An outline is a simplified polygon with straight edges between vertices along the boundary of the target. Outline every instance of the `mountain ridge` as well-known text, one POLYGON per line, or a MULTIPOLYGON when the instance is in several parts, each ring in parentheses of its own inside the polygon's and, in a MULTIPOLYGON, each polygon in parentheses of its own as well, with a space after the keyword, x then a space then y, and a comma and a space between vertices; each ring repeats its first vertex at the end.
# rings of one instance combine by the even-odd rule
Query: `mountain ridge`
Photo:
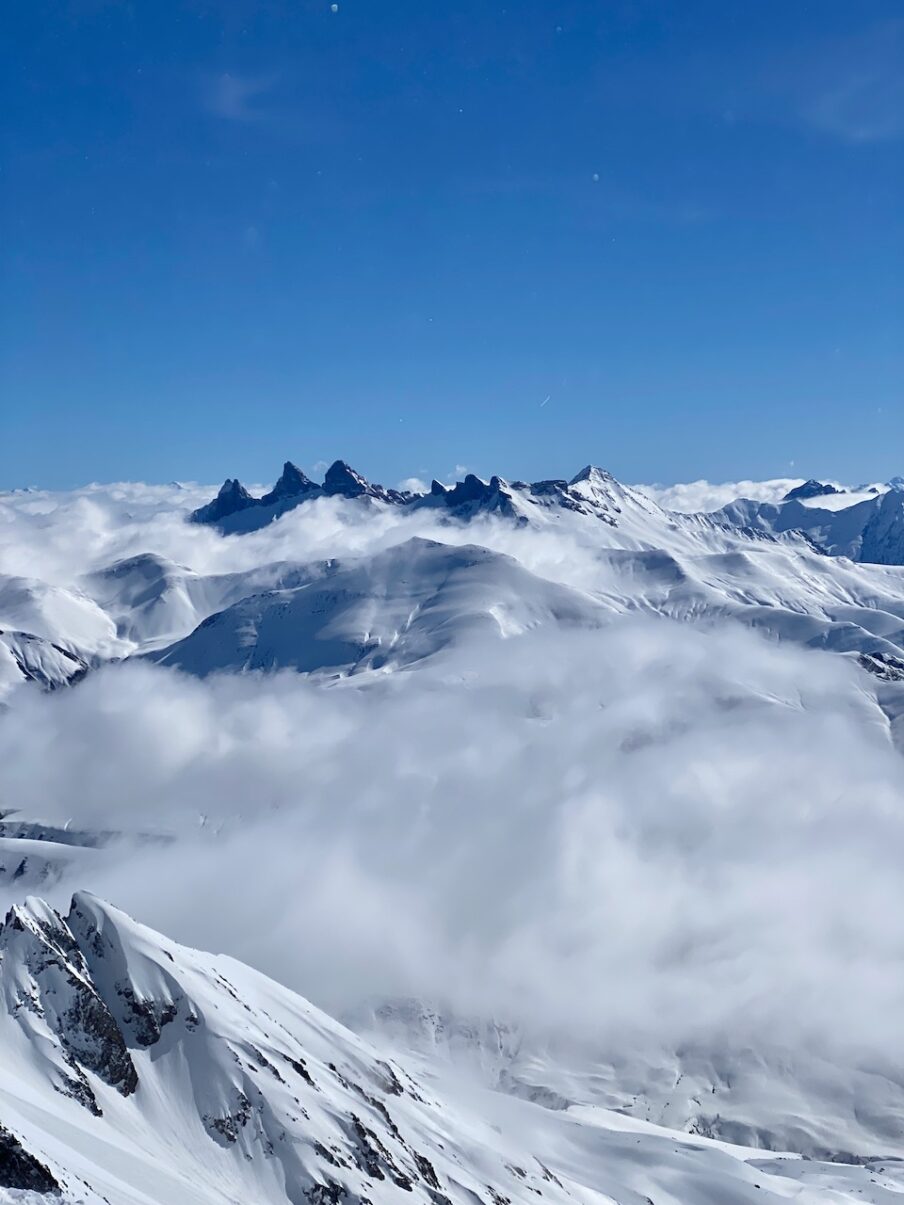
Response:
POLYGON ((65 916, 34 896, 9 911, 0 932, 0 1201, 66 1205, 328 1205, 513 1205, 517 1203, 640 1205, 651 1200, 731 1200, 738 1205, 776 1204, 807 1183, 829 1188, 833 1200, 885 1203, 904 1183, 876 1160, 845 1167, 746 1149, 696 1135, 683 1135, 599 1109, 562 1111, 460 1084, 428 1069, 420 1080, 388 1050, 368 1043, 301 998, 241 964, 178 945, 87 892, 78 891, 65 916))

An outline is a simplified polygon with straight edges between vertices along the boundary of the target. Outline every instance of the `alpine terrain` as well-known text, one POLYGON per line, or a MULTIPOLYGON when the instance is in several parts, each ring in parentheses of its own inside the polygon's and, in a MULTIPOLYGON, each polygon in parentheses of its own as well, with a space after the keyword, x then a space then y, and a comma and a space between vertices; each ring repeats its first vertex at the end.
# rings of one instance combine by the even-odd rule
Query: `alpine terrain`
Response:
POLYGON ((318 474, 287 461, 273 487, 119 484, 62 492, 23 490, 0 494, 0 1202, 99 1205, 362 1205, 406 1201, 437 1205, 669 1205, 904 1201, 904 974, 900 866, 904 851, 904 488, 900 480, 861 486, 801 479, 703 512, 662 506, 662 487, 627 486, 599 467, 535 482, 463 474, 459 481, 379 486, 341 460, 318 474))

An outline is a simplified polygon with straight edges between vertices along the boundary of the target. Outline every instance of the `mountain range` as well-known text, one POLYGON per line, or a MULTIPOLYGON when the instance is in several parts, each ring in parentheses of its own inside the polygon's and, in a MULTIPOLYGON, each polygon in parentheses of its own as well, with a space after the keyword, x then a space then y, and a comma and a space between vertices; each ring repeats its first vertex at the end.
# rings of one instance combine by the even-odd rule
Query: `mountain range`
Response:
MULTIPOLYGON (((0 725, 18 734, 0 768, 0 892, 10 911, 0 931, 0 1202, 165 1205, 427 1202, 431 1205, 511 1205, 531 1201, 671 1205, 697 1202, 899 1202, 904 1191, 904 1066, 899 1055, 853 1023, 850 1050, 744 1030, 628 1044, 552 1021, 545 1027, 427 997, 400 997, 362 980, 359 1002, 334 1017, 245 964, 175 943, 81 888, 149 873, 182 878, 208 917, 218 906, 201 871, 248 827, 240 862, 222 862, 223 890, 242 896, 277 873, 278 852, 251 828, 264 818, 290 862, 326 834, 353 832, 366 868, 375 862, 387 807, 391 877, 422 864, 430 902, 447 892, 454 917, 469 920, 461 946, 509 924, 503 954, 519 946, 534 908, 553 949, 569 953, 577 938, 556 932, 558 900, 547 902, 548 867, 583 884, 599 859, 617 886, 625 853, 607 862, 607 843, 636 825, 642 846, 628 886, 669 877, 686 849, 717 847, 717 863, 693 865, 693 879, 720 885, 703 961, 729 959, 725 993, 748 981, 739 877, 749 832, 701 822, 695 799, 720 792, 726 741, 749 772, 755 818, 772 808, 759 746, 761 719, 820 743, 797 795, 779 800, 784 821, 764 838, 770 870, 756 890, 779 894, 784 863, 821 829, 807 818, 825 808, 829 875, 851 904, 814 957, 815 976, 843 950, 865 998, 885 988, 857 958, 858 919, 866 917, 883 952, 895 949, 894 901, 875 911, 871 885, 848 875, 848 856, 897 850, 897 796, 874 767, 904 747, 904 483, 859 487, 804 480, 770 502, 740 498, 707 514, 672 511, 598 467, 535 483, 474 476, 416 491, 381 487, 338 460, 317 484, 289 461, 272 489, 254 494, 230 478, 211 501, 200 486, 115 486, 0 496, 0 725), (61 783, 86 753, 104 803, 84 795, 84 775, 39 809, 23 807, 25 768, 59 758, 61 783), (821 770, 854 727, 851 777, 836 789, 872 821, 885 809, 881 839, 841 826, 821 770), (568 842, 579 800, 616 794, 618 773, 630 784, 631 808, 568 842), (166 789, 134 815, 146 747, 167 766, 166 789), (688 631, 708 636, 688 651, 695 677, 671 679, 668 651, 688 631), (413 701, 384 761, 380 716, 409 697, 413 701), (350 780, 328 758, 334 729, 356 738, 338 747, 365 764, 350 780), (121 711, 156 686, 163 702, 132 731, 121 711), (632 631, 657 631, 651 656, 632 658, 632 631), (232 756, 247 732, 259 733, 259 760, 232 756), (204 738, 192 743, 198 714, 183 701, 204 699, 204 738), (687 817, 671 814, 673 780, 683 788, 687 817), (300 682, 308 693, 293 711, 279 701, 300 682), (517 889, 498 904, 492 884, 509 875, 517 889), (575 731, 575 756, 560 767, 554 758, 575 731), (592 650, 603 640, 619 655, 597 663, 592 650), (488 786, 472 807, 467 792, 483 774, 488 786), (240 796, 236 815, 210 795, 240 796), (302 770, 280 758, 303 746, 302 770), (62 735, 42 753, 44 729, 62 735)), ((338 918, 361 914, 362 948, 370 943, 371 897, 326 840, 321 859, 337 880, 320 919, 326 945, 338 918)), ((653 942, 651 958, 690 976, 700 950, 653 942)), ((804 888, 782 898, 787 925, 815 924, 804 888)), ((243 922, 263 941, 284 919, 262 902, 243 922)), ((640 891, 634 905, 643 935, 662 921, 640 891)), ((578 931, 601 922, 577 886, 578 931)), ((286 888, 308 907, 308 862, 286 888)), ((580 1000, 581 978, 558 989, 580 1000)), ((613 977, 613 998, 633 989, 613 977)), ((227 921, 214 940, 229 948, 227 921)))
POLYGON ((391 517, 394 541, 387 549, 322 560, 253 558, 251 567, 226 573, 198 571, 150 549, 75 573, 64 582, 12 576, 0 577, 0 692, 25 679, 50 688, 77 681, 99 666, 142 655, 201 675, 217 670, 290 668, 339 674, 412 664, 477 631, 505 634, 544 625, 596 626, 619 614, 641 612, 676 619, 730 618, 783 639, 861 657, 863 666, 887 677, 904 654, 904 490, 896 485, 863 495, 808 482, 777 504, 740 500, 707 515, 670 512, 599 468, 587 467, 569 481, 511 482, 469 476, 451 488, 434 481, 429 493, 415 494, 373 485, 339 460, 318 486, 288 461, 273 490, 255 499, 235 480, 228 480, 213 501, 187 513, 190 526, 209 527, 232 538, 279 537, 290 516, 319 515, 318 506, 338 507, 344 522, 379 525, 391 517), (497 551, 504 541, 489 534, 512 527, 580 546, 593 563, 579 583, 561 566, 549 577, 497 551))
MULTIPOLYGON (((225 534, 255 531, 303 503, 326 497, 369 500, 414 509, 433 506, 465 521, 478 513, 495 513, 524 522, 535 518, 540 510, 568 510, 595 516, 616 527, 624 505, 644 508, 650 503, 638 492, 622 485, 605 471, 589 465, 570 480, 552 479, 529 483, 493 476, 487 482, 472 474, 450 487, 434 479, 428 493, 395 490, 372 484, 343 461, 333 462, 320 485, 288 460, 273 489, 259 497, 253 497, 237 479, 226 479, 216 498, 191 513, 192 522, 214 525, 225 534)), ((771 535, 791 533, 807 536, 818 550, 862 562, 899 565, 904 563, 904 482, 896 480, 885 487, 861 487, 852 491, 811 479, 789 490, 778 504, 741 498, 706 516, 717 525, 771 535)))

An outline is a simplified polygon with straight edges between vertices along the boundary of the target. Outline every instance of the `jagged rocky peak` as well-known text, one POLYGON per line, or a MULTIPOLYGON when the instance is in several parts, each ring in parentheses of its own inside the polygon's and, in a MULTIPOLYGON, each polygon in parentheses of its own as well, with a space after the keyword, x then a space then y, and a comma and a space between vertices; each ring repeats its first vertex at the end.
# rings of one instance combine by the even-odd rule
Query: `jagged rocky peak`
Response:
POLYGON ((214 500, 195 511, 191 517, 195 522, 206 523, 213 523, 247 508, 257 505, 257 501, 238 480, 226 478, 214 500))
POLYGON ((471 472, 451 486, 434 479, 426 495, 393 489, 371 482, 344 460, 335 460, 327 470, 322 485, 316 484, 291 462, 286 462, 281 476, 271 491, 259 498, 252 498, 237 481, 227 481, 217 498, 189 516, 195 522, 216 524, 224 533, 252 531, 267 524, 306 500, 322 497, 369 500, 415 508, 423 506, 446 508, 461 520, 480 513, 492 512, 524 524, 540 507, 551 513, 556 507, 594 516, 612 525, 624 502, 630 499, 643 508, 643 500, 617 482, 608 472, 590 464, 570 480, 550 479, 530 483, 494 475, 488 481, 471 472))
POLYGON ((782 501, 804 500, 822 496, 828 496, 845 492, 830 483, 823 483, 812 478, 802 484, 789 490, 784 496, 782 501))
POLYGON ((300 468, 290 461, 286 461, 281 474, 271 491, 261 497, 260 504, 267 505, 285 499, 298 497, 317 490, 317 486, 300 468))
POLYGON ((238 504, 246 504, 255 501, 238 479, 230 479, 226 478, 218 493, 218 498, 230 501, 233 505, 238 504))
POLYGON ((214 524, 226 532, 251 531, 272 521, 301 503, 318 497, 371 498, 394 504, 407 504, 417 497, 410 492, 391 489, 370 482, 344 461, 338 459, 327 470, 323 484, 319 486, 291 461, 285 462, 282 473, 272 490, 258 498, 253 497, 236 481, 226 480, 216 499, 194 511, 189 517, 192 522, 214 524))
POLYGON ((457 482, 448 495, 450 503, 454 505, 461 503, 481 501, 487 499, 494 493, 498 492, 502 486, 501 478, 494 475, 488 483, 474 474, 468 473, 462 482, 457 482))
POLYGON ((373 488, 364 477, 342 460, 336 460, 326 471, 323 486, 326 493, 330 495, 338 494, 348 497, 356 497, 370 492, 373 488))

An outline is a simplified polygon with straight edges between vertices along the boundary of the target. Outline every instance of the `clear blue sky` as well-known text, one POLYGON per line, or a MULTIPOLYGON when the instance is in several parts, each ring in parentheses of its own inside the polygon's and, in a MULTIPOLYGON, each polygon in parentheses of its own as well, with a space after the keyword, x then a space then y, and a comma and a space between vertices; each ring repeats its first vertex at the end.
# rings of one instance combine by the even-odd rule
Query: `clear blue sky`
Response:
POLYGON ((380 0, 219 2, 30 0, 4 12, 2 184, 0 486, 66 486, 94 479, 271 479, 287 455, 305 466, 342 456, 379 481, 452 472, 454 465, 526 478, 570 473, 592 459, 628 481, 824 473, 857 480, 904 473, 904 11, 896 0, 661 0, 380 0))

